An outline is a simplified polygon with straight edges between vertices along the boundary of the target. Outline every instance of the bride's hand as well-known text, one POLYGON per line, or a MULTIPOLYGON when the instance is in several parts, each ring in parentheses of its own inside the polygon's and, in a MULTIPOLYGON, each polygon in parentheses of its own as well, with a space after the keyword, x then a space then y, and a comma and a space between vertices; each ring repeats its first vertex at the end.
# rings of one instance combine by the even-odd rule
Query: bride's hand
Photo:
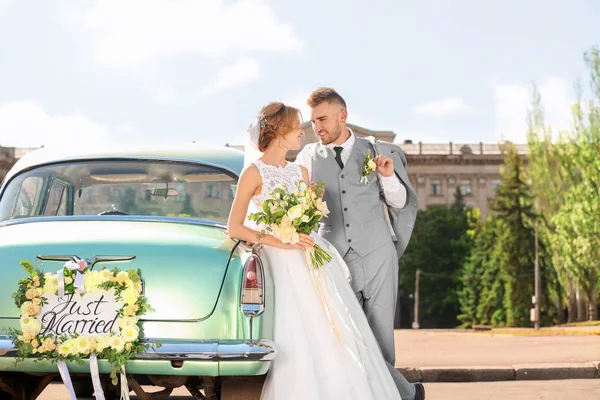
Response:
POLYGON ((309 235, 304 234, 300 233, 299 236, 300 236, 300 240, 299 244, 305 249, 311 249, 314 247, 315 243, 313 238, 309 235))
POLYGON ((300 233, 302 234, 299 234, 300 240, 299 242, 295 244, 287 243, 281 243, 281 248, 284 249, 301 249, 299 250, 312 249, 314 246, 314 240, 311 236, 304 234, 300 233))

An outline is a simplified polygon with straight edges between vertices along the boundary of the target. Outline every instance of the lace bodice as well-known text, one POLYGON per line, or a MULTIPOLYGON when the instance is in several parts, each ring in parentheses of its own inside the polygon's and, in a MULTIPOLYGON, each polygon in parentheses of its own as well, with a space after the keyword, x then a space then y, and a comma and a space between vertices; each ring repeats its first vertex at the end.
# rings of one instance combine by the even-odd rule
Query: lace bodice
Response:
MULTIPOLYGON (((275 188, 280 187, 285 184, 288 188, 292 188, 296 186, 299 180, 303 179, 302 170, 299 164, 288 162, 285 167, 280 167, 266 164, 259 160, 253 163, 259 170, 262 181, 262 186, 261 193, 252 197, 252 200, 249 205, 247 215, 259 211, 263 202, 268 199, 275 188)), ((258 225, 253 221, 251 221, 246 218, 244 224, 248 227, 255 230, 263 230, 263 224, 258 225)))
POLYGON ((301 167, 299 164, 288 162, 285 167, 274 166, 258 160, 253 163, 259 170, 262 181, 262 189, 260 194, 253 196, 253 202, 258 205, 267 200, 274 189, 285 184, 289 188, 294 188, 299 181, 303 179, 301 167))

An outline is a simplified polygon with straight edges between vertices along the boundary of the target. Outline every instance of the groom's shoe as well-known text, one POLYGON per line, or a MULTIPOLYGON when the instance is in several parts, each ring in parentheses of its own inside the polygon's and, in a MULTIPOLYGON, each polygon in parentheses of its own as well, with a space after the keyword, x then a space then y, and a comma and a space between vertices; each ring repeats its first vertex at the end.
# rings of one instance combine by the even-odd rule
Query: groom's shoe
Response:
POLYGON ((424 387, 422 383, 416 383, 414 384, 415 388, 415 395, 414 400, 425 400, 425 391, 424 387))

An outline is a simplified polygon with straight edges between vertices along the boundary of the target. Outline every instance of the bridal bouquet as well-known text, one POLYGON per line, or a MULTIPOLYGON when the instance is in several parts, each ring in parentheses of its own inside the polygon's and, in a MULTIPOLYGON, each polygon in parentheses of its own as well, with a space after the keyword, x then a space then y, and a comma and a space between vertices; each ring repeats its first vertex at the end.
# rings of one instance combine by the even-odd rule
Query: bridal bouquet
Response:
MULTIPOLYGON (((262 203, 262 212, 252 213, 247 218, 259 224, 264 223, 267 231, 284 243, 296 244, 300 241, 299 233, 308 234, 318 229, 321 219, 329 214, 326 203, 322 201, 321 196, 324 190, 324 186, 321 182, 309 189, 301 179, 292 191, 285 185, 279 188, 275 188, 268 199, 262 203)), ((331 255, 316 244, 310 254, 313 268, 318 268, 331 261, 331 255)))

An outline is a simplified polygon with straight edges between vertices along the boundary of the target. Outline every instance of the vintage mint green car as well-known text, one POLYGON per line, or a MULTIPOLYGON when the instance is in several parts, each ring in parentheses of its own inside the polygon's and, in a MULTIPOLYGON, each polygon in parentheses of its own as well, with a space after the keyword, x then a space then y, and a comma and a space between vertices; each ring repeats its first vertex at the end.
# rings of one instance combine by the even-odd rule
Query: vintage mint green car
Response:
MULTIPOLYGON (((243 152, 229 148, 207 149, 190 145, 185 148, 140 150, 62 149, 41 148, 26 155, 9 171, 0 188, 0 399, 35 399, 50 381, 58 377, 57 364, 48 361, 36 362, 31 358, 15 364, 16 352, 8 328, 19 328, 20 312, 11 296, 26 273, 20 265, 20 260, 31 260, 46 272, 55 272, 74 257, 85 259, 92 268, 140 269, 143 282, 143 292, 153 309, 141 319, 141 334, 145 340, 159 340, 163 347, 140 354, 125 365, 131 387, 140 398, 166 398, 174 388, 185 385, 193 396, 200 399, 251 399, 259 397, 262 383, 277 352, 273 339, 273 285, 266 259, 261 258, 261 249, 229 238, 226 233, 226 224, 243 164, 243 152), (144 393, 139 384, 165 387, 160 395, 144 393)), ((78 397, 92 394, 88 360, 84 364, 68 363, 78 397)), ((109 365, 102 359, 99 365, 103 380, 109 371, 109 365)), ((107 399, 118 392, 106 381, 104 386, 107 399)))

